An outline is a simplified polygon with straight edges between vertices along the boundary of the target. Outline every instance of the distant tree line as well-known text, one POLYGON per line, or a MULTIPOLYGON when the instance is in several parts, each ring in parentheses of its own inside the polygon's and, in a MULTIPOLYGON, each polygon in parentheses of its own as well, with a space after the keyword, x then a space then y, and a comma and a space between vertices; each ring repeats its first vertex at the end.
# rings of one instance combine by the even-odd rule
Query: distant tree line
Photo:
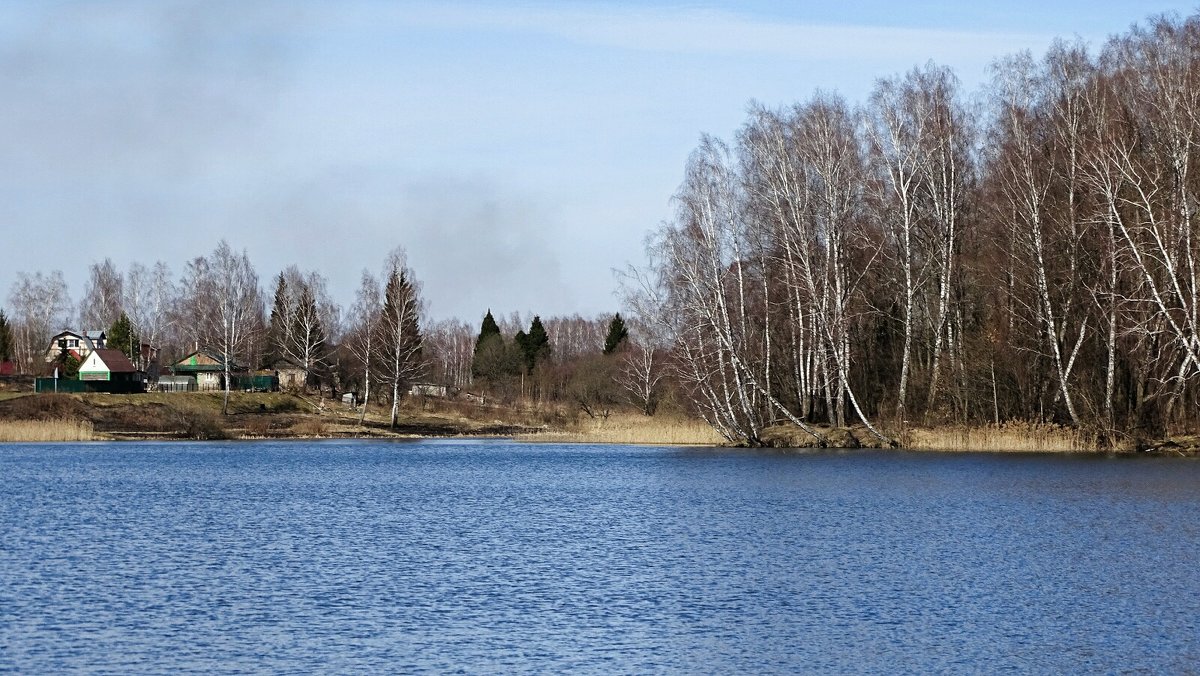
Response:
POLYGON ((968 106, 951 70, 931 64, 877 82, 868 100, 856 108, 828 92, 778 110, 755 104, 731 144, 705 135, 687 163, 673 218, 652 234, 648 269, 629 271, 631 293, 669 354, 671 370, 697 411, 730 440, 755 443, 766 426, 785 420, 821 439, 820 425, 864 424, 885 442, 906 425, 920 423, 997 423, 1015 418, 1085 426, 1112 435, 1154 435, 1199 421, 1197 381, 1200 370, 1200 244, 1196 212, 1200 196, 1200 97, 1200 15, 1181 20, 1163 16, 1112 39, 1094 56, 1081 44, 1057 41, 1039 61, 1026 53, 997 61, 981 107, 968 106))
POLYGON ((82 300, 74 306, 61 272, 20 273, 7 298, 11 316, 0 310, 0 361, 13 360, 24 373, 47 374, 56 369, 67 378, 78 372, 79 362, 64 349, 56 361, 45 362, 50 337, 64 329, 105 330, 109 348, 119 349, 141 368, 150 367, 151 345, 164 366, 200 349, 222 360, 227 388, 239 367, 269 371, 287 368, 303 372, 301 389, 334 397, 352 391, 364 417, 370 405, 388 405, 393 426, 399 418, 399 405, 414 383, 443 385, 451 392, 466 392, 502 405, 569 406, 601 416, 629 400, 620 386, 621 349, 628 335, 618 317, 526 317, 514 312, 498 323, 488 310, 480 330, 458 319, 429 322, 418 280, 400 247, 389 253, 379 274, 364 269, 353 305, 344 311, 329 295, 327 279, 317 271, 290 266, 273 276, 265 290, 249 256, 222 242, 209 254, 187 261, 177 278, 165 261, 149 267, 137 262, 122 272, 109 258, 91 265, 82 300))

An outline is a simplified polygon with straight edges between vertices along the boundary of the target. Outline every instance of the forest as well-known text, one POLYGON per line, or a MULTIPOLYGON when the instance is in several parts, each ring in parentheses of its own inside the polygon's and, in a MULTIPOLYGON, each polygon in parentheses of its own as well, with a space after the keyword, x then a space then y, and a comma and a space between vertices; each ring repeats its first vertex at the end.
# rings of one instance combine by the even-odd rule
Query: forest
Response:
POLYGON ((983 89, 965 93, 952 69, 931 63, 877 81, 866 101, 855 104, 827 91, 779 108, 751 102, 744 125, 728 140, 704 134, 686 164, 670 217, 649 234, 645 265, 630 265, 616 276, 622 314, 596 317, 485 316, 481 325, 457 319, 431 321, 424 310, 419 279, 400 247, 389 254, 378 274, 365 270, 353 305, 343 308, 330 298, 322 273, 291 267, 263 281, 248 258, 225 243, 173 272, 168 264, 134 264, 122 273, 108 260, 93 265, 82 301, 73 305, 61 272, 20 272, 0 319, 0 358, 12 357, 20 371, 36 371, 48 337, 61 327, 108 328, 124 317, 133 331, 170 360, 202 345, 256 368, 281 358, 304 367, 313 388, 352 392, 395 408, 411 382, 429 382, 488 396, 507 405, 568 405, 602 418, 619 405, 653 415, 662 402, 702 418, 730 442, 757 445, 768 427, 787 422, 823 444, 827 429, 859 424, 886 445, 911 426, 1053 423, 1089 431, 1102 445, 1196 429, 1200 367, 1199 173, 1189 170, 1200 146, 1200 15, 1154 17, 1093 50, 1079 42, 1057 41, 1043 56, 1021 53, 997 60, 983 89))
POLYGON ((678 379, 700 412, 728 438, 755 443, 764 428, 783 418, 819 437, 812 423, 863 424, 882 442, 909 425, 996 424, 1009 420, 1052 422, 1093 430, 1102 439, 1167 433, 1196 426, 1200 359, 1196 219, 1198 176, 1190 170, 1200 136, 1200 17, 1159 17, 1110 40, 1093 56, 1084 44, 1058 41, 1040 59, 1022 53, 995 61, 985 91, 966 97, 951 69, 929 64, 876 82, 869 99, 856 107, 828 92, 777 110, 752 103, 745 123, 731 141, 704 136, 687 163, 673 217, 652 234, 649 269, 638 272, 649 313, 676 359, 678 379))

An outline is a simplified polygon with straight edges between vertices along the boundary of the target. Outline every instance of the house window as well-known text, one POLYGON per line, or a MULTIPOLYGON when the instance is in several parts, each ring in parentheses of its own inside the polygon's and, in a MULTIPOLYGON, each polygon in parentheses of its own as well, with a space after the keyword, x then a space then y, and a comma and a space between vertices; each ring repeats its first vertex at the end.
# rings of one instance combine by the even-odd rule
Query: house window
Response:
POLYGON ((78 347, 79 341, 76 339, 68 339, 67 343, 69 347, 74 348, 78 347))

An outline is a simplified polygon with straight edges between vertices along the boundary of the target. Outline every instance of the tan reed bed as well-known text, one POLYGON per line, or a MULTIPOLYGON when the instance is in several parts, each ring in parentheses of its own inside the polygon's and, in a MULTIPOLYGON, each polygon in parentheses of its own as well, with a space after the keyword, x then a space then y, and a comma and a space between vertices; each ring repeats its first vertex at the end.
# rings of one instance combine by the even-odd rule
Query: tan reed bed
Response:
POLYGON ((91 421, 71 419, 47 419, 45 420, 18 420, 0 421, 0 442, 47 442, 70 441, 90 441, 96 438, 91 421))
POLYGON ((960 426, 910 430, 903 437, 903 446, 917 450, 1011 452, 1088 452, 1098 450, 1097 441, 1092 435, 1073 428, 1054 425, 1012 421, 996 426, 968 427, 960 426))
POLYGON ((518 440, 540 442, 668 445, 720 445, 726 441, 704 421, 662 416, 649 417, 638 414, 614 414, 607 419, 584 420, 572 429, 518 436, 518 440))

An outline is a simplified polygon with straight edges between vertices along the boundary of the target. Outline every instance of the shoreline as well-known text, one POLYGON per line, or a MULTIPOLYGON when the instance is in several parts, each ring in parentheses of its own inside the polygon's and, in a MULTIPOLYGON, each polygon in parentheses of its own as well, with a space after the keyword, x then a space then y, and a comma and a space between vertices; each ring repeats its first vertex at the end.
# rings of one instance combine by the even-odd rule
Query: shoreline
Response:
POLYGON ((191 438, 174 433, 151 433, 127 432, 74 440, 43 440, 33 439, 0 441, 0 445, 104 443, 127 444, 176 442, 180 443, 215 442, 239 442, 332 441, 349 440, 406 442, 455 439, 472 440, 494 439, 527 444, 585 446, 610 445, 707 449, 781 455, 802 455, 841 452, 853 452, 929 454, 1058 456, 1086 456, 1112 458, 1200 458, 1200 449, 1183 447, 1166 449, 1128 450, 1097 449, 1053 450, 1025 450, 899 447, 891 448, 863 447, 802 447, 742 446, 727 444, 716 445, 697 443, 640 441, 616 442, 560 439, 538 439, 536 435, 457 434, 432 435, 410 434, 376 435, 272 436, 266 437, 242 436, 206 439, 191 438))
MULTIPOLYGON (((0 400, 0 443, 184 441, 250 441, 359 439, 392 440, 504 438, 523 443, 588 445, 610 444, 691 448, 735 448, 700 420, 662 413, 652 418, 632 413, 614 413, 610 417, 591 419, 567 415, 564 411, 471 406, 445 401, 405 402, 398 425, 392 429, 388 410, 370 411, 363 421, 360 412, 333 403, 287 393, 237 393, 230 394, 229 414, 221 415, 222 393, 153 393, 129 395, 11 393, 0 400)), ((1200 435, 1184 435, 1152 441, 1134 440, 1125 448, 1102 448, 1078 430, 1054 425, 1010 423, 978 427, 953 425, 909 428, 895 435, 901 444, 893 450, 909 452, 1086 455, 1122 457, 1200 457, 1200 435)), ((886 450, 861 425, 848 428, 816 427, 828 442, 824 446, 794 425, 776 425, 762 430, 761 444, 742 448, 794 454, 816 451, 867 449, 886 450)))

